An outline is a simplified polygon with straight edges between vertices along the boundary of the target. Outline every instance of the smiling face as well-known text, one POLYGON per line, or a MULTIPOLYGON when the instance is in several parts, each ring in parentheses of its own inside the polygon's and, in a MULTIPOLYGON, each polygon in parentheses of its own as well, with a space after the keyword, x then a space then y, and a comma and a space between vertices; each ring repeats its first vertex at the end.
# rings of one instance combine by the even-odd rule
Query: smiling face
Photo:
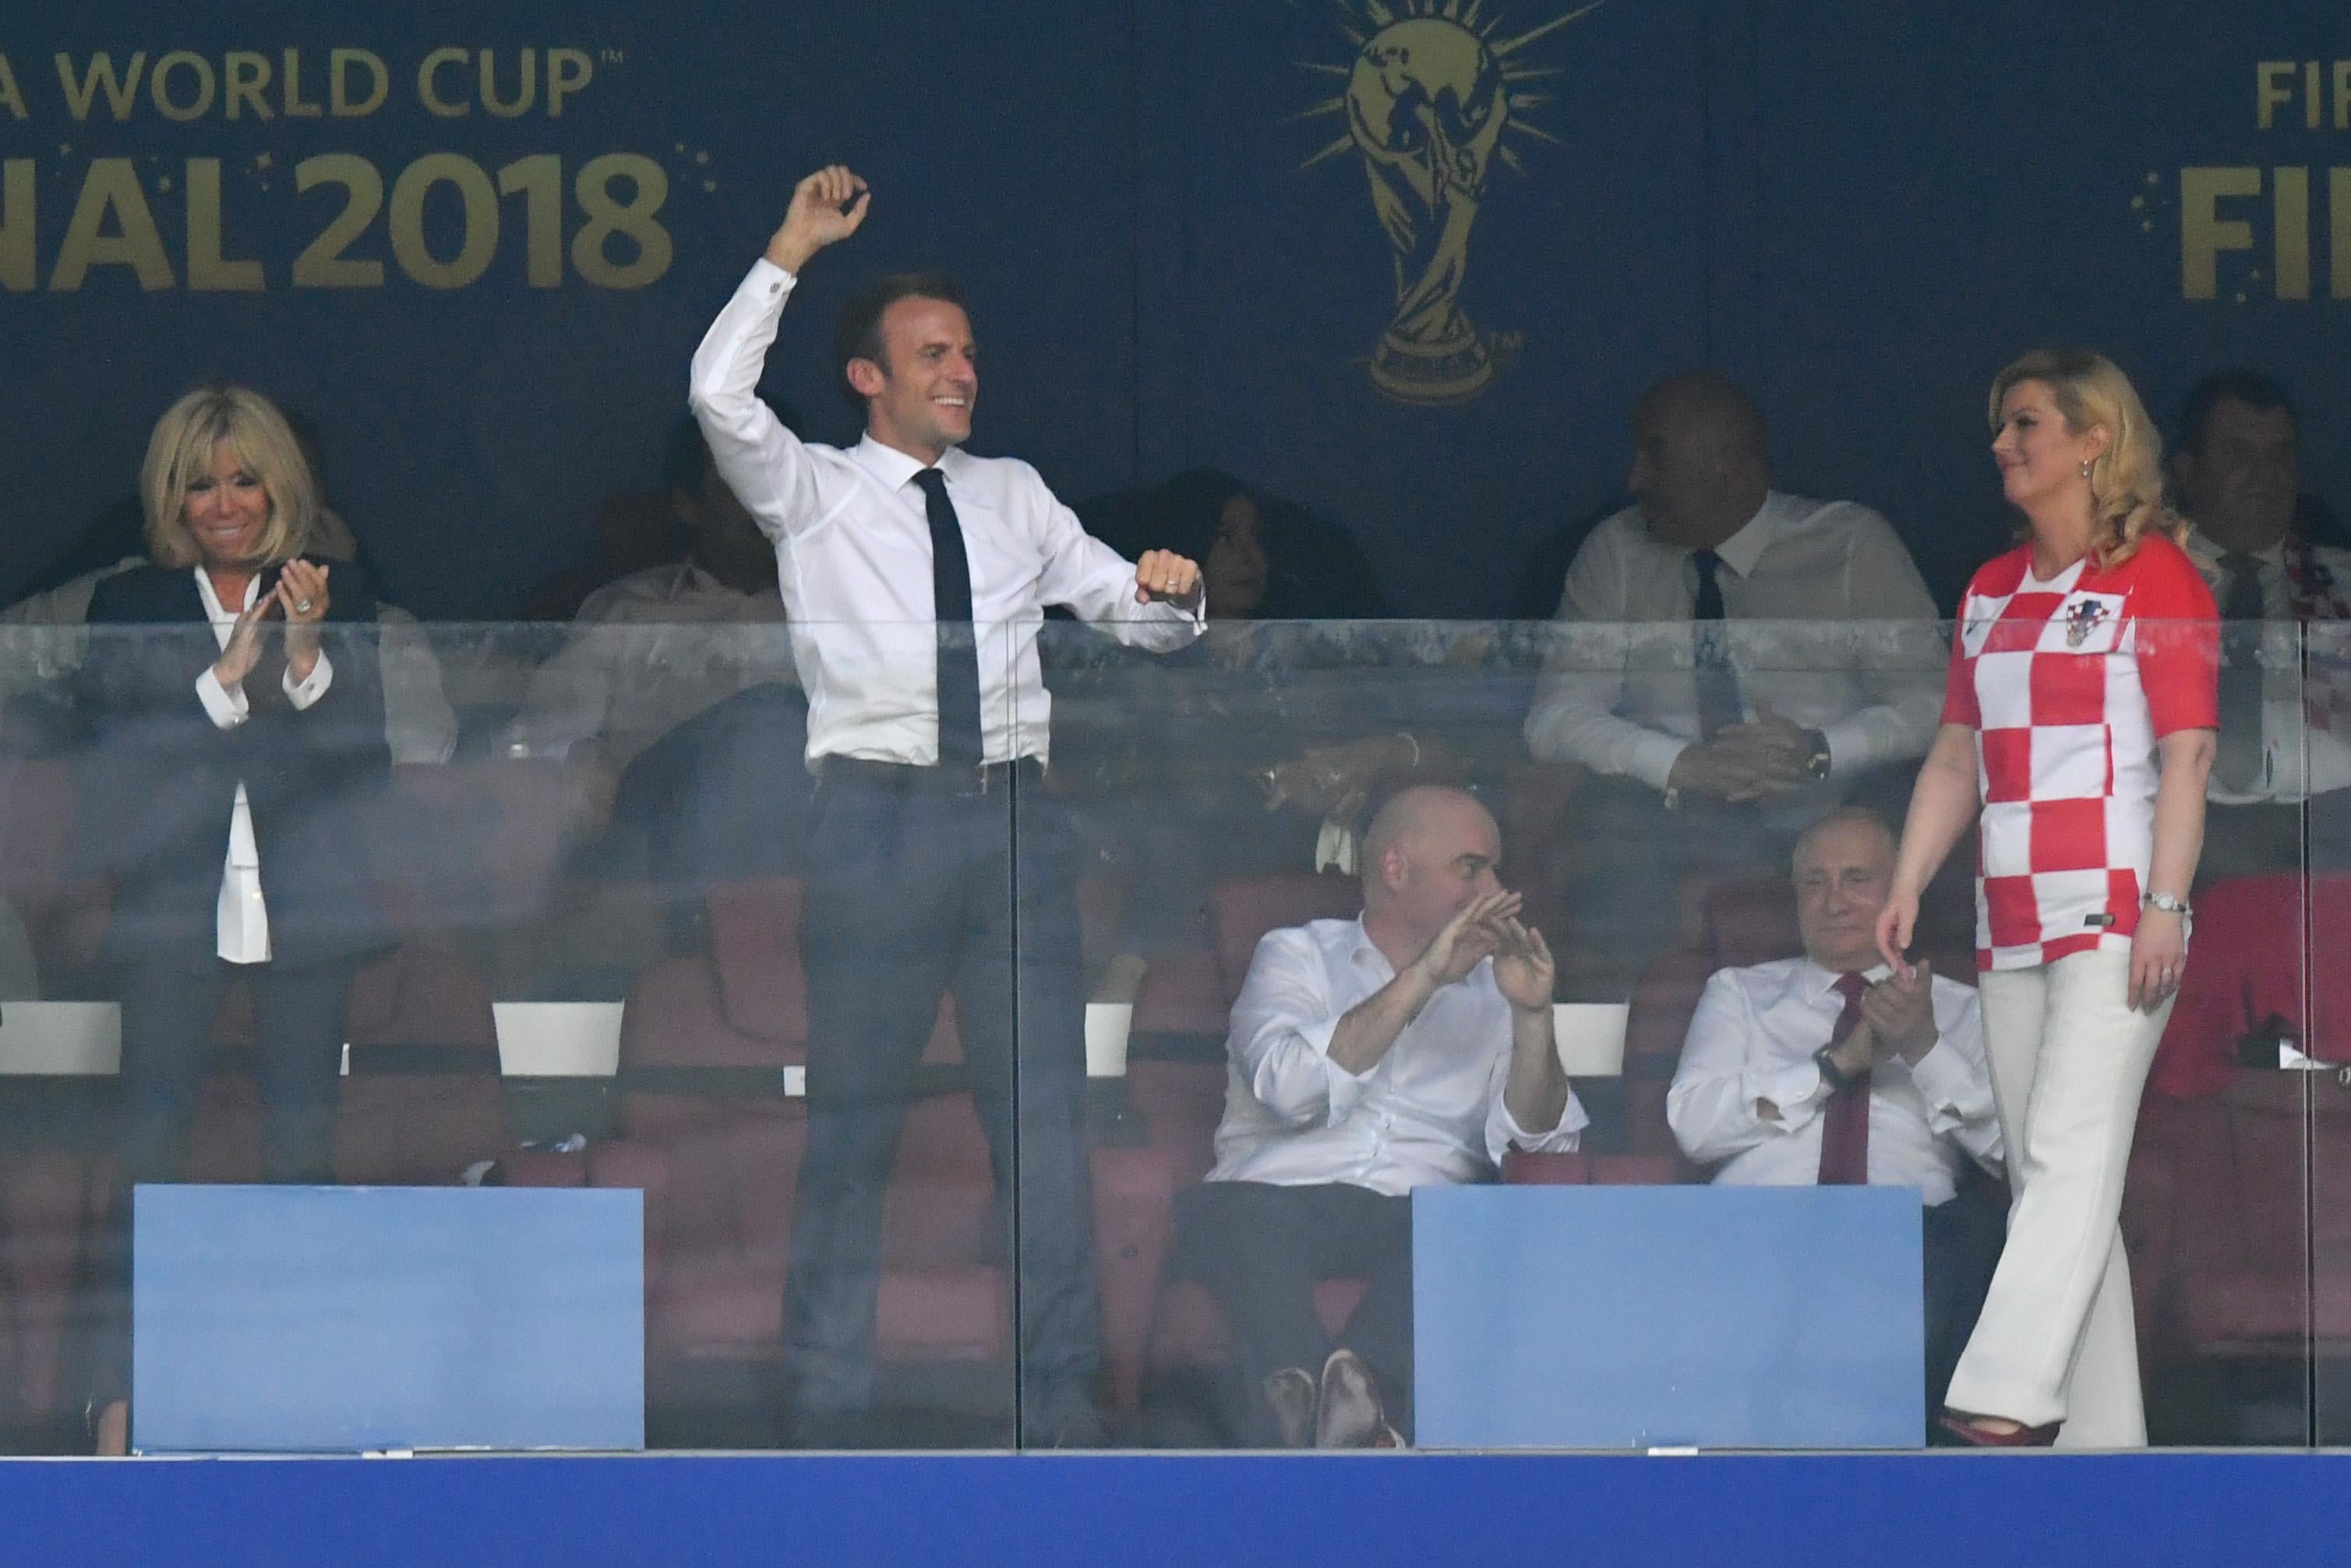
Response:
POLYGON ((2001 473, 2006 499, 2032 517, 2060 507, 2087 507, 2092 500, 2091 481, 2083 469, 2105 453, 2111 438, 2102 425, 2074 430, 2058 406, 2053 390, 2045 382, 2031 380, 2018 382, 2003 393, 1991 453, 2001 473))
POLYGON ((227 439, 214 443, 208 464, 188 485, 183 507, 183 521, 206 567, 234 567, 250 563, 257 557, 272 515, 272 499, 259 478, 246 467, 227 439))
POLYGON ((1881 961, 1875 940, 1875 922, 1888 895, 1896 852, 1891 834, 1880 824, 1864 821, 1834 821, 1816 829, 1801 842, 1792 867, 1800 931, 1806 956, 1823 967, 1839 973, 1862 973, 1881 961))
POLYGON ((934 465, 946 449, 969 439, 977 388, 977 355, 967 315, 958 305, 917 294, 893 301, 881 317, 883 360, 855 359, 847 365, 851 385, 868 401, 868 429, 873 439, 934 465))

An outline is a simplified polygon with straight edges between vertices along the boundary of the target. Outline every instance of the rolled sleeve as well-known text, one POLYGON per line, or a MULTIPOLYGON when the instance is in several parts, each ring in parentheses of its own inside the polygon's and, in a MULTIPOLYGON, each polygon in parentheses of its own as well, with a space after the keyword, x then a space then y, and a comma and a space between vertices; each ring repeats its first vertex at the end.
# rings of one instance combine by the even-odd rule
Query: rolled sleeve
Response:
POLYGON ((280 685, 296 711, 306 711, 324 696, 332 685, 334 670, 329 657, 321 650, 310 676, 298 682, 295 681, 290 664, 284 673, 280 685))
POLYGON ((1510 1110, 1502 1086, 1507 1075, 1507 1060, 1491 1098, 1486 1129, 1486 1140, 1489 1157, 1498 1167, 1510 1148, 1535 1153, 1573 1153, 1580 1147, 1581 1134, 1589 1124, 1590 1118, 1571 1089, 1555 1126, 1547 1132, 1532 1133, 1522 1127, 1510 1110))
POLYGON ((249 716, 249 704, 241 687, 228 688, 220 681, 214 670, 209 666, 196 678, 195 690, 201 704, 215 727, 223 730, 233 729, 242 725, 249 716))
POLYGON ((1343 1119, 1364 1094, 1364 1081, 1330 1059, 1331 1045, 1344 1011, 1332 1004, 1308 933, 1297 929, 1270 932, 1261 939, 1233 1014, 1228 1049, 1244 1082, 1267 1111, 1289 1125, 1333 1124, 1343 1119))

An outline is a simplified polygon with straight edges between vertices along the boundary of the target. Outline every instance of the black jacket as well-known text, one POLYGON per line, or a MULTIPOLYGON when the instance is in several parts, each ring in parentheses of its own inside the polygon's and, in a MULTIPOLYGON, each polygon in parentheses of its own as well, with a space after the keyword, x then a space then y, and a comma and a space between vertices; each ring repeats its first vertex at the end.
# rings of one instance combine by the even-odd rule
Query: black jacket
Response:
MULTIPOLYGON (((89 652, 78 678, 76 705, 88 737, 77 817, 85 866, 109 877, 114 896, 105 950, 110 958, 201 961, 216 950, 216 910, 238 782, 247 790, 274 960, 302 965, 383 946, 386 929, 370 882, 375 862, 369 841, 390 767, 375 633, 373 589, 352 562, 329 565, 329 602, 319 641, 333 671, 330 687, 308 711, 297 711, 284 693, 283 622, 269 622, 262 660, 243 684, 250 716, 227 731, 214 726, 195 692, 196 679, 221 653, 192 571, 146 565, 99 583, 90 604, 89 652)), ((274 569, 263 574, 264 596, 278 577, 274 569)))

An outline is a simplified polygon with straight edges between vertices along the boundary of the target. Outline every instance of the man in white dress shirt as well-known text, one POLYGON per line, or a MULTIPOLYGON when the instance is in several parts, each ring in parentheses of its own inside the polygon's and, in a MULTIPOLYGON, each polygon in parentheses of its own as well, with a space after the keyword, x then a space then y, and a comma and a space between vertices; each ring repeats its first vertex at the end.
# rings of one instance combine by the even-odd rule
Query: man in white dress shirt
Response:
POLYGON ((1884 517, 1856 503, 1813 501, 1773 490, 1765 423, 1751 400, 1719 372, 1698 371, 1660 382, 1635 405, 1629 486, 1636 503, 1601 522, 1578 550, 1563 583, 1556 641, 1524 727, 1537 758, 1579 764, 1599 777, 1578 796, 1578 811, 1610 854, 1570 892, 1576 945, 1609 961, 1593 983, 1622 995, 1648 959, 1671 943, 1683 909, 1676 895, 1688 879, 1780 864, 1796 829, 1856 791, 1907 796, 1890 768, 1922 757, 1936 729, 1947 651, 1935 607, 1908 553, 1884 517))
POLYGON ((818 779, 806 864, 802 951, 809 986, 809 1144, 799 1172, 784 1330, 798 1439, 807 1447, 893 1442, 875 1424, 874 1336, 884 1194, 919 1060, 943 991, 952 991, 1018 1282, 1021 1440, 1081 1446, 1102 1437, 1091 1390, 1100 1351, 1082 1124, 1083 1001, 1070 826, 1040 787, 1050 733, 1036 646, 1045 605, 1061 603, 1129 643, 1166 651, 1198 635, 1203 595, 1195 562, 1160 550, 1132 565, 1091 537, 1026 463, 965 454, 978 381, 971 329, 952 280, 930 273, 884 277, 850 299, 835 343, 845 391, 865 413, 866 436, 848 451, 799 441, 756 395, 766 355, 798 274, 818 251, 856 232, 871 202, 865 182, 837 165, 800 181, 781 226, 695 354, 690 397, 721 476, 775 545, 782 601, 809 704, 807 758, 818 779))
POLYGON ((2292 872, 2301 865, 2306 830, 2313 860, 2340 869, 2351 854, 2351 553, 2311 542, 2297 525, 2302 497, 2296 415, 2283 385, 2261 372, 2232 369, 2203 377, 2186 399, 2172 468, 2181 508, 2196 526, 2187 543, 2225 620, 2220 741, 2210 781, 2199 881, 2257 872, 2292 872))
POLYGON ((1500 889, 1499 831, 1491 814, 1463 790, 1421 786, 1402 791, 1375 816, 1364 841, 1363 915, 1270 932, 1260 942, 1230 1020, 1227 1109, 1217 1135, 1217 1161, 1205 1183, 1178 1199, 1185 1266, 1220 1299, 1231 1324, 1235 1374, 1226 1418, 1235 1438, 1248 1446, 1373 1446, 1385 1433, 1410 1434, 1411 1360, 1410 1198, 1413 1186, 1491 1180, 1507 1148, 1573 1151, 1587 1121, 1559 1063, 1552 1028, 1553 963, 1541 934, 1518 922, 1519 895, 1500 889), (1311 1298, 1316 1281, 1363 1277, 1369 1289, 1334 1343, 1323 1332, 1311 1298))
POLYGON ((2005 1229, 1984 1178, 2005 1172, 1977 992, 1921 965, 1909 983, 1892 975, 1875 948, 1875 921, 1886 898, 1896 857, 1896 839, 1883 820, 1864 809, 1839 809, 1798 837, 1792 872, 1804 956, 1717 972, 1709 980, 1691 1023, 1667 1099, 1667 1119, 1683 1151, 1727 1186, 1882 1185, 1917 1187, 1924 1203, 1928 1410, 1935 1410, 1980 1309, 2005 1229))

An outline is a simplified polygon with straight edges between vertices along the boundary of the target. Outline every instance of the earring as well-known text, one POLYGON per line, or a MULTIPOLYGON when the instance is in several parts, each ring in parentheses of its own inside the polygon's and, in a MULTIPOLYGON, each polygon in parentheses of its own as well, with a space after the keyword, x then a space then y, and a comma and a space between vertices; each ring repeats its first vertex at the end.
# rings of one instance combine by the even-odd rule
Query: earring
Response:
POLYGON ((2091 476, 2093 465, 2090 461, 2085 460, 2080 464, 2079 473, 2081 477, 2087 479, 2091 476))

